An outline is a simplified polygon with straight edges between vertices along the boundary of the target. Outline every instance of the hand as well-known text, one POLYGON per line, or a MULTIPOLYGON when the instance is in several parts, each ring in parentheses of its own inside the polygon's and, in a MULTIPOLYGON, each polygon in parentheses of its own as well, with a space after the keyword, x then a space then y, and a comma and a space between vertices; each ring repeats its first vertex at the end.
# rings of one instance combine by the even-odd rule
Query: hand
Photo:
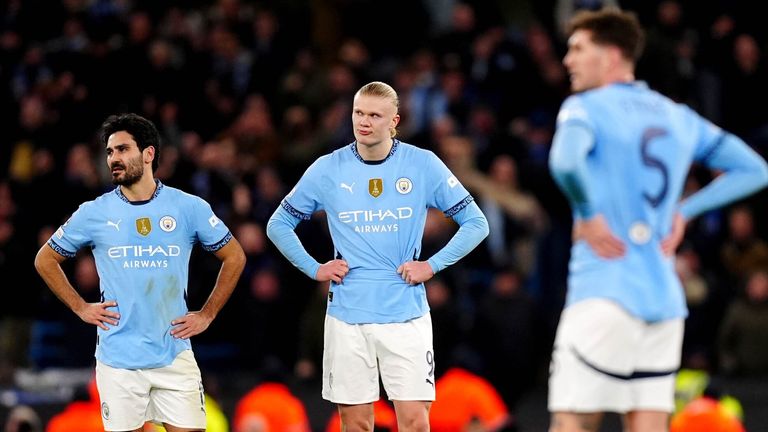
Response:
POLYGON ((424 261, 410 261, 400 265, 397 269, 397 273, 401 275, 402 279, 407 283, 412 285, 416 285, 427 281, 434 276, 434 272, 428 262, 424 261))
POLYGON ((75 312, 84 322, 95 325, 108 332, 109 328, 106 324, 117 326, 119 322, 120 314, 117 312, 108 310, 107 308, 116 307, 117 303, 114 301, 107 301, 99 303, 85 303, 84 306, 75 312))
POLYGON ((349 271, 348 263, 342 259, 334 259, 321 265, 317 272, 315 279, 318 281, 323 282, 331 280, 339 285, 349 271))
POLYGON ((597 255, 606 259, 613 259, 622 257, 626 253, 626 248, 623 242, 612 233, 603 215, 599 214, 588 220, 580 220, 575 223, 573 236, 575 240, 585 240, 597 255))
POLYGON ((671 231, 662 241, 661 244, 662 252, 667 256, 673 256, 677 248, 683 240, 687 223, 680 213, 676 213, 673 219, 671 231))
POLYGON ((181 339, 187 339, 201 333, 207 329, 213 319, 212 317, 208 317, 199 311, 194 312, 189 312, 184 316, 173 320, 171 323, 174 327, 170 333, 173 337, 181 339))

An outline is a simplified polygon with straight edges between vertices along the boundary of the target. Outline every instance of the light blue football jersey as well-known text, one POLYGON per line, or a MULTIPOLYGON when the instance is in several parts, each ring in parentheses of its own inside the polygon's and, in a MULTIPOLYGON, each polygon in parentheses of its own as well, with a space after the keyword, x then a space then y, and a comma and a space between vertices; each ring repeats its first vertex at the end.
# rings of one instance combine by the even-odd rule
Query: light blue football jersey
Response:
POLYGON ((576 241, 572 248, 566 305, 588 298, 599 297, 614 300, 634 315, 648 321, 653 321, 687 316, 687 310, 683 291, 673 266, 673 259, 662 254, 660 242, 669 233, 690 166, 695 161, 704 162, 717 148, 725 135, 723 131, 684 105, 675 103, 664 96, 650 89, 642 82, 613 84, 571 96, 563 103, 558 118, 558 128, 571 123, 583 125, 593 133, 594 145, 587 157, 589 195, 594 212, 604 215, 610 228, 627 245, 627 254, 622 258, 609 260, 598 257, 584 241, 576 241))
POLYGON ((191 341, 174 338, 170 333, 172 320, 187 314, 186 295, 189 259, 194 245, 199 242, 206 251, 217 251, 233 238, 228 228, 213 212, 209 204, 202 199, 156 181, 158 187, 149 201, 131 202, 123 195, 118 187, 94 200, 82 204, 69 220, 56 231, 47 244, 64 257, 73 257, 82 247, 91 247, 99 275, 102 300, 115 300, 121 317, 117 326, 106 325, 111 328, 107 331, 97 328, 96 359, 115 368, 136 369, 169 366, 180 351, 191 348, 191 341))
POLYGON ((282 207, 296 218, 306 220, 316 211, 325 210, 336 257, 346 260, 350 269, 341 284, 331 283, 327 313, 347 323, 379 323, 402 322, 424 315, 428 310, 424 284, 408 285, 396 271, 401 264, 419 258, 428 208, 437 208, 450 218, 473 202, 473 198, 435 153, 395 140, 390 153, 383 161, 367 162, 362 159, 354 142, 320 158, 309 167, 295 187, 282 202, 282 207))

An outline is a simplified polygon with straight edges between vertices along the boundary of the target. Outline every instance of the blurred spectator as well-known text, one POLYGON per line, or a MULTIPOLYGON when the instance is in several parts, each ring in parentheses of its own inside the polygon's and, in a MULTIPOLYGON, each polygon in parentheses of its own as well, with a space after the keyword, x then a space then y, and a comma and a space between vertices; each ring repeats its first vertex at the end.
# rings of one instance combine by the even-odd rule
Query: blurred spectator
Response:
POLYGON ((753 212, 748 206, 743 205, 732 208, 728 216, 728 236, 724 241, 721 248, 721 258, 724 266, 732 283, 739 283, 744 276, 752 272, 763 269, 768 269, 768 242, 758 236, 755 230, 753 212))
POLYGON ((266 358, 262 364, 262 382, 253 388, 238 401, 235 410, 233 420, 233 432, 309 432, 310 428, 306 410, 301 400, 295 396, 285 382, 285 372, 281 363, 276 358, 266 358))
POLYGON ((744 290, 744 296, 736 299, 729 305, 720 329, 718 340, 720 363, 720 368, 724 373, 748 376, 768 376, 768 346, 764 343, 768 338, 768 270, 759 270, 751 273, 747 280, 744 290))
POLYGON ((17 405, 10 410, 4 426, 3 432, 43 432, 42 422, 39 415, 30 407, 25 405, 17 405))
POLYGON ((523 290, 521 273, 511 270, 501 270, 495 274, 490 289, 481 299, 477 311, 471 339, 477 348, 486 366, 485 376, 496 386, 508 406, 514 408, 520 399, 535 382, 538 364, 545 358, 543 354, 546 350, 541 337, 542 327, 536 305, 532 297, 523 290))
POLYGON ((675 414, 672 418, 670 428, 670 432, 744 432, 745 430, 740 421, 734 417, 716 400, 710 397, 703 396, 695 399, 686 405, 682 412, 675 414))
POLYGON ((468 430, 497 431, 512 431, 514 420, 493 384, 484 378, 461 367, 453 366, 448 369, 442 377, 436 381, 436 399, 430 410, 430 429, 435 432, 462 432, 468 430), (480 429, 471 429, 474 423, 479 423, 480 429))
POLYGON ((446 370, 451 354, 466 338, 469 325, 466 314, 462 314, 457 303, 457 299, 447 281, 439 276, 435 276, 426 283, 427 300, 430 308, 430 314, 434 328, 439 330, 433 334, 433 346, 435 358, 435 376, 440 377, 446 370))
POLYGON ((295 375, 299 378, 304 380, 317 379, 321 370, 323 353, 324 322, 326 313, 328 294, 330 286, 328 282, 316 282, 315 290, 300 317, 298 360, 295 367, 295 375))
POLYGON ((47 432, 100 432, 104 430, 101 414, 100 401, 95 379, 91 379, 86 385, 79 386, 75 388, 71 401, 65 406, 64 410, 54 415, 48 423, 45 430, 47 432))

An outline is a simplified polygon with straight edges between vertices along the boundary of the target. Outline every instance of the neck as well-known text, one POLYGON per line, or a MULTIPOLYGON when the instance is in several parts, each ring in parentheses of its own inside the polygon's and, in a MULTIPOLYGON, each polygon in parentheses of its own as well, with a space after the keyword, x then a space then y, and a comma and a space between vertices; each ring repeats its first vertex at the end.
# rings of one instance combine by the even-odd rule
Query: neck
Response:
POLYGON ((393 138, 388 139, 374 144, 367 145, 357 142, 356 145, 357 150, 364 161, 379 161, 385 159, 391 150, 394 143, 393 138))
POLYGON ((147 201, 152 197, 157 187, 155 180, 151 174, 147 175, 145 171, 145 175, 137 182, 129 186, 122 185, 120 186, 122 194, 130 201, 147 201))

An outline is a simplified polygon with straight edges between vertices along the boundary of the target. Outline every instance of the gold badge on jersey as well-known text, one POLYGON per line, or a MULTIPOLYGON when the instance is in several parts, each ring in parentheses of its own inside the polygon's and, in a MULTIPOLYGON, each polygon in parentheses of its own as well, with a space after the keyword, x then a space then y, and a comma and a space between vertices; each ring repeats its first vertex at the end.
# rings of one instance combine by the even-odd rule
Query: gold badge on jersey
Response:
POLYGON ((142 218, 136 219, 136 228, 138 233, 144 236, 146 236, 150 233, 152 229, 150 220, 147 216, 142 218))
POLYGON ((383 180, 380 178, 369 179, 369 192, 371 196, 376 197, 380 196, 383 191, 383 180))

